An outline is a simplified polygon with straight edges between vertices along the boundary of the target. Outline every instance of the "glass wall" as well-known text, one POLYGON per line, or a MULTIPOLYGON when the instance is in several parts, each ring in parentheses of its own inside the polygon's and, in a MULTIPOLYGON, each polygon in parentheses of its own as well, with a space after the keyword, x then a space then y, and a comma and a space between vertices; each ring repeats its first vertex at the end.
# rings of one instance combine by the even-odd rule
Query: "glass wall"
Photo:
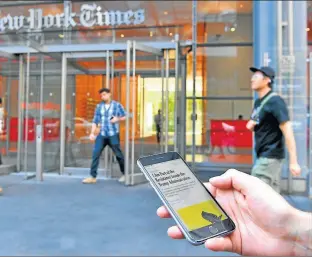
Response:
POLYGON ((196 111, 195 131, 192 130, 193 96, 193 51, 187 55, 187 91, 186 130, 187 160, 192 161, 193 147, 192 134, 195 133, 195 162, 199 164, 217 166, 243 166, 250 167, 253 161, 252 150, 252 134, 245 127, 251 112, 253 104, 253 93, 250 87, 250 75, 249 67, 253 65, 252 28, 252 2, 246 1, 198 1, 197 6, 197 42, 198 46, 196 50, 196 82, 195 101, 196 111))
POLYGON ((0 55, 0 96, 2 100, 2 104, 0 104, 0 108, 3 108, 3 123, 1 124, 0 137, 0 152, 3 165, 13 164, 17 164, 17 152, 18 130, 18 108, 19 100, 18 102, 19 90, 18 91, 19 83, 19 60, 15 59, 11 60, 0 55))
MULTIPOLYGON (((197 68, 198 72, 197 76, 196 95, 196 112, 197 116, 195 133, 196 137, 196 162, 221 163, 240 165, 252 165, 252 133, 248 131, 245 127, 251 112, 253 101, 253 95, 250 85, 250 74, 249 67, 253 64, 252 53, 252 47, 230 46, 232 47, 202 47, 197 49, 197 68)), ((187 142, 189 158, 192 150, 191 146, 192 122, 190 118, 193 110, 192 106, 191 89, 188 87, 187 114, 187 142)))
POLYGON ((197 1, 197 40, 198 44, 205 43, 213 43, 217 44, 228 43, 253 42, 252 19, 253 1, 197 1))
POLYGON ((25 55, 25 79, 24 90, 23 113, 23 135, 22 150, 23 154, 22 159, 22 171, 34 171, 36 168, 36 134, 37 124, 42 126, 43 147, 42 151, 43 157, 43 172, 59 171, 60 133, 60 112, 61 90, 61 67, 60 60, 56 60, 51 57, 38 55, 38 54, 25 55))

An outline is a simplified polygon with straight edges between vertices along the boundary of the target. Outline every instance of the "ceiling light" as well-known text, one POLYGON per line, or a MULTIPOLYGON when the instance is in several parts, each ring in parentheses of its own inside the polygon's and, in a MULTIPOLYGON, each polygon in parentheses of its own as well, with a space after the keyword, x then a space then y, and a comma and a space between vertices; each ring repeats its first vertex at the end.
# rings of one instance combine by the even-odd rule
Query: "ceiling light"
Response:
POLYGON ((164 11, 164 15, 168 15, 168 12, 166 11, 164 11))
POLYGON ((150 32, 150 37, 152 37, 153 36, 153 32, 151 30, 150 32))
POLYGON ((121 34, 122 39, 124 36, 124 34, 121 34))
POLYGON ((310 31, 310 28, 306 28, 306 31, 310 31))
POLYGON ((61 38, 64 38, 64 35, 63 34, 59 34, 60 39, 61 38))
POLYGON ((233 27, 230 29, 232 33, 233 32, 236 30, 235 27, 233 27))
POLYGON ((244 6, 241 4, 240 7, 241 8, 244 6))
POLYGON ((172 36, 172 33, 170 31, 169 35, 172 36))

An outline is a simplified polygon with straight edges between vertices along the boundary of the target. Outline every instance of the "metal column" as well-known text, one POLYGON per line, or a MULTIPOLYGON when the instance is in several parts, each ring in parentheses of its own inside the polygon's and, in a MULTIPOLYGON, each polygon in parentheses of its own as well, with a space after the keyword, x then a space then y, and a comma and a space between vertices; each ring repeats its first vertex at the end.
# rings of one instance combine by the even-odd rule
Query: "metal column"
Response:
POLYGON ((186 138, 186 61, 184 60, 180 63, 181 67, 181 84, 180 103, 180 139, 179 137, 180 145, 180 153, 183 158, 185 158, 186 138))
POLYGON ((25 134, 24 153, 24 170, 26 173, 26 179, 28 179, 28 173, 27 175, 28 165, 28 139, 29 121, 28 117, 29 111, 29 89, 30 77, 29 79, 30 73, 30 54, 28 51, 27 56, 27 61, 26 80, 26 89, 25 96, 26 100, 25 107, 26 105, 25 116, 26 123, 25 126, 25 134))
POLYGON ((61 99, 61 111, 60 132, 60 174, 63 174, 65 165, 65 150, 66 136, 65 132, 66 112, 66 98, 67 78, 67 57, 65 53, 62 53, 62 70, 61 99))
POLYGON ((162 90, 162 102, 161 119, 161 152, 164 152, 164 124, 165 126, 164 119, 164 109, 165 111, 164 105, 164 101, 165 97, 164 92, 164 74, 164 57, 162 57, 161 60, 161 72, 162 90))
POLYGON ((309 181, 308 185, 309 189, 309 198, 311 198, 312 200, 312 95, 311 97, 312 89, 312 51, 309 56, 310 66, 309 65, 310 69, 309 88, 310 95, 309 96, 309 147, 308 151, 309 159, 309 181))
POLYGON ((165 85, 166 95, 165 100, 166 98, 165 107, 165 152, 168 152, 168 146, 169 134, 168 136, 169 130, 168 132, 169 126, 169 67, 169 51, 167 48, 165 56, 166 60, 165 73, 166 71, 166 81, 165 85))
POLYGON ((180 66, 179 61, 179 42, 177 41, 175 45, 175 99, 174 118, 174 151, 178 151, 178 150, 180 143, 178 139, 178 137, 180 133, 178 132, 179 128, 178 124, 179 126, 178 120, 180 117, 179 113, 178 115, 179 107, 180 95, 179 84, 180 80, 179 67, 180 66))
POLYGON ((136 94, 136 49, 136 43, 134 40, 132 48, 132 99, 131 97, 132 105, 132 133, 131 138, 132 136, 131 145, 131 180, 130 184, 133 185, 134 185, 134 164, 135 154, 134 156, 135 150, 135 121, 136 123, 134 112, 135 112, 136 94))
POLYGON ((42 54, 41 56, 40 75, 41 73, 40 79, 40 108, 39 121, 39 125, 36 126, 36 180, 38 181, 42 181, 43 179, 43 168, 44 170, 43 161, 43 153, 44 155, 43 146, 43 117, 43 96, 44 76, 44 57, 42 54))
POLYGON ((22 108, 24 101, 24 74, 25 76, 24 69, 24 60, 23 55, 19 55, 19 75, 18 94, 18 133, 17 152, 17 171, 21 172, 21 163, 22 159, 21 155, 22 151, 23 129, 23 106, 22 108))
POLYGON ((196 144, 195 131, 196 133, 196 121, 197 117, 196 110, 196 72, 197 68, 196 64, 197 56, 197 1, 193 0, 192 9, 192 25, 193 29, 192 38, 192 48, 193 58, 192 62, 193 70, 193 92, 192 97, 193 95, 192 104, 192 155, 192 168, 194 169, 195 164, 196 144))
MULTIPOLYGON (((110 64, 109 51, 106 51, 106 88, 110 88, 110 64)), ((104 161, 105 173, 107 174, 103 174, 107 176, 109 172, 108 171, 110 165, 108 163, 109 158, 110 160, 111 151, 109 151, 108 147, 105 147, 104 152, 104 161)))
POLYGON ((126 113, 127 111, 126 120, 125 140, 125 184, 128 185, 130 184, 129 161, 129 131, 128 129, 130 124, 129 120, 130 108, 130 71, 131 65, 130 67, 131 57, 131 48, 132 46, 131 41, 127 40, 126 60, 126 113))
MULTIPOLYGON (((7 80, 6 87, 6 107, 7 113, 10 114, 11 116, 11 90, 12 86, 11 85, 12 81, 12 77, 9 75, 7 80)), ((9 115, 8 115, 6 119, 6 129, 7 133, 6 146, 6 151, 7 155, 9 153, 10 143, 10 130, 11 132, 10 125, 10 119, 9 115)), ((9 59, 9 71, 13 70, 12 69, 12 61, 13 60, 9 59)))
MULTIPOLYGON (((110 85, 111 94, 113 97, 114 91, 114 52, 112 52, 111 57, 111 61, 110 72, 111 70, 110 85)), ((108 176, 110 179, 113 175, 113 154, 111 150, 109 152, 109 163, 108 171, 108 176)))

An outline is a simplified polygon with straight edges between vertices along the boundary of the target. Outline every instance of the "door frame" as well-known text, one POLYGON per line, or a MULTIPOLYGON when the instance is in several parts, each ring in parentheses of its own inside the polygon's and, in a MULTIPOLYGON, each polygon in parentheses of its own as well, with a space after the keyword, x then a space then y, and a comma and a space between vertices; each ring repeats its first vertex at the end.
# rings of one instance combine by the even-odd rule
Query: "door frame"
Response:
MULTIPOLYGON (((82 67, 78 66, 71 60, 82 58, 86 59, 90 58, 105 58, 106 64, 106 71, 102 73, 106 75, 106 85, 110 86, 110 74, 113 69, 110 70, 110 61, 113 55, 108 51, 92 52, 82 52, 62 53, 62 75, 61 98, 61 110, 60 133, 60 175, 62 175, 68 171, 77 170, 82 170, 86 171, 90 168, 68 167, 65 164, 65 160, 66 154, 65 150, 66 138, 66 108, 67 88, 68 64, 74 64, 76 68, 81 70, 85 74, 89 74, 88 70, 82 67)), ((104 151, 104 155, 105 163, 104 161, 105 169, 99 169, 99 174, 103 175, 106 177, 111 177, 112 157, 111 151, 106 147, 104 151)))

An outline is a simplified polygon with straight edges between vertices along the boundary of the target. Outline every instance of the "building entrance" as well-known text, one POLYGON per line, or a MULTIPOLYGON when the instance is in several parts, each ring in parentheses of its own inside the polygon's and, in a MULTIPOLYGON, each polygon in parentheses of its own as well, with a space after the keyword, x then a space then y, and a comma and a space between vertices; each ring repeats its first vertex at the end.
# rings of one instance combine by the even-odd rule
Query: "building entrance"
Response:
MULTIPOLYGON (((141 156, 171 150, 179 151, 183 156, 185 144, 185 91, 185 60, 181 58, 178 41, 175 49, 169 50, 158 49, 129 40, 126 44, 121 44, 114 48, 91 52, 69 52, 58 54, 24 55, 25 80, 23 91, 25 96, 22 101, 25 108, 22 113, 24 137, 22 148, 24 153, 21 159, 21 170, 31 174, 36 170, 42 172, 36 176, 43 177, 48 173, 83 177, 89 175, 93 145, 89 138, 95 107, 100 101, 98 90, 104 87, 110 88, 113 99, 121 103, 127 112, 126 121, 120 123, 120 133, 121 147, 125 157, 125 165, 126 185, 134 185, 145 181, 143 174, 137 169, 136 160, 141 156), (41 139, 42 149, 38 156, 38 132, 41 139), (159 112, 160 123, 155 121, 159 112)), ((98 173, 101 178, 117 178, 121 175, 117 161, 111 150, 107 147, 102 154, 98 173)))

